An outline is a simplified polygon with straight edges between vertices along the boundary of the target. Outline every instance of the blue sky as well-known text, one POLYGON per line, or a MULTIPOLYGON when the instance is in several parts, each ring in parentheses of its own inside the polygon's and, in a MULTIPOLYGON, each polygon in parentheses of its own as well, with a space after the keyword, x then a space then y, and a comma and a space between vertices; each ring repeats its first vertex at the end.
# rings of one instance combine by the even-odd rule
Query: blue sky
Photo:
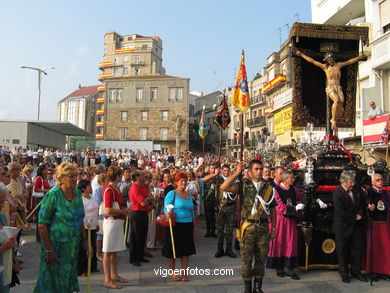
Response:
POLYGON ((236 1, 228 0, 150 0, 146 1, 120 0, 103 1, 82 0, 52 1, 36 0, 32 1, 2 0, 0 6, 2 13, 0 24, 2 67, 0 74, 0 119, 37 119, 37 72, 20 68, 20 66, 44 67, 54 66, 42 80, 41 120, 56 120, 56 102, 73 91, 80 85, 97 85, 98 63, 102 61, 103 49, 103 39, 105 32, 114 30, 123 35, 135 33, 146 36, 159 35, 163 41, 163 63, 168 75, 190 78, 190 89, 207 93, 229 86, 234 82, 234 73, 239 64, 241 49, 245 49, 248 78, 252 79, 266 63, 266 58, 273 52, 278 50, 280 43, 279 26, 283 42, 287 37, 287 23, 290 27, 297 18, 294 14, 299 13, 299 22, 311 22, 310 0, 281 0, 277 1, 259 0, 236 1))

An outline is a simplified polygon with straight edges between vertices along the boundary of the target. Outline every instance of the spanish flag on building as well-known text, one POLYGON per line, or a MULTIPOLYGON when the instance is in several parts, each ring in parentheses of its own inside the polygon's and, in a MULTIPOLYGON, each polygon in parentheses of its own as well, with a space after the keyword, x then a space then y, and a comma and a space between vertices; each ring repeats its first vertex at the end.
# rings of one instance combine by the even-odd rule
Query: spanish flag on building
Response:
POLYGON ((203 108, 201 118, 199 125, 199 129, 198 132, 199 136, 204 140, 208 133, 208 127, 205 120, 205 116, 204 109, 205 111, 205 106, 203 106, 203 108))
POLYGON ((242 50, 242 53, 240 67, 237 76, 233 94, 231 99, 231 103, 233 104, 243 112, 244 112, 249 108, 250 104, 250 99, 246 72, 245 63, 244 50, 242 50))

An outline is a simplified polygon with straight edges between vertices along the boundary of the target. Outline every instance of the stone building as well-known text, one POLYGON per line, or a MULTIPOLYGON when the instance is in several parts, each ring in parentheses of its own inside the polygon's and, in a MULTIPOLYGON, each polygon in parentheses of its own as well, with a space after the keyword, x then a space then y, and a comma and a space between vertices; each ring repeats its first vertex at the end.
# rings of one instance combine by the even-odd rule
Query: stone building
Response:
POLYGON ((146 37, 134 34, 122 36, 114 32, 105 33, 104 61, 98 64, 103 73, 99 75, 99 79, 103 84, 99 89, 100 93, 97 109, 98 116, 96 124, 98 128, 96 138, 108 141, 121 141, 122 146, 124 141, 153 141, 154 150, 175 152, 176 136, 174 118, 179 114, 185 121, 181 130, 181 151, 188 150, 189 90, 189 79, 166 75, 162 62, 162 41, 158 36, 146 37))

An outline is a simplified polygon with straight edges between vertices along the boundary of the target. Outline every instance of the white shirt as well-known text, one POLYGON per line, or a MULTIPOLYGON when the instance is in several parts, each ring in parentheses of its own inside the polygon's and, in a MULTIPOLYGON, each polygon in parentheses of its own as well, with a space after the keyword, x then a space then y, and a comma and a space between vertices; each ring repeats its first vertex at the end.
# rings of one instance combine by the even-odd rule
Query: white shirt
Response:
POLYGON ((378 116, 383 114, 383 113, 380 107, 376 106, 374 109, 370 107, 370 109, 367 116, 368 117, 376 115, 378 115, 378 116))
POLYGON ((87 223, 88 223, 88 219, 91 219, 91 229, 94 230, 95 230, 98 224, 98 213, 99 207, 95 200, 93 198, 87 199, 86 197, 82 196, 83 203, 85 215, 84 221, 84 225, 86 229, 88 228, 87 223))
POLYGON ((95 175, 95 176, 91 183, 92 191, 92 195, 95 191, 95 190, 99 188, 100 186, 98 183, 98 175, 95 175))

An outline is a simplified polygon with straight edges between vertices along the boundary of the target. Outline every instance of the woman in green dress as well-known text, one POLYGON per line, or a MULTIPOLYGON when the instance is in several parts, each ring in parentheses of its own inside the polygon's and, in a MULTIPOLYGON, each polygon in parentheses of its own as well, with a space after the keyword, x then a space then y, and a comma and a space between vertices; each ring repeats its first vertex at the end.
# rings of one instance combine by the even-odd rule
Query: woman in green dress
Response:
POLYGON ((84 215, 84 211, 81 192, 77 189, 77 170, 76 166, 68 162, 64 162, 58 168, 56 179, 58 184, 49 191, 43 198, 39 215, 38 224, 39 232, 41 236, 41 251, 39 277, 34 292, 35 293, 43 292, 48 293, 68 293, 80 291, 77 276, 78 261, 77 263, 79 244, 82 239, 85 249, 87 246, 86 235, 83 223, 84 215))

